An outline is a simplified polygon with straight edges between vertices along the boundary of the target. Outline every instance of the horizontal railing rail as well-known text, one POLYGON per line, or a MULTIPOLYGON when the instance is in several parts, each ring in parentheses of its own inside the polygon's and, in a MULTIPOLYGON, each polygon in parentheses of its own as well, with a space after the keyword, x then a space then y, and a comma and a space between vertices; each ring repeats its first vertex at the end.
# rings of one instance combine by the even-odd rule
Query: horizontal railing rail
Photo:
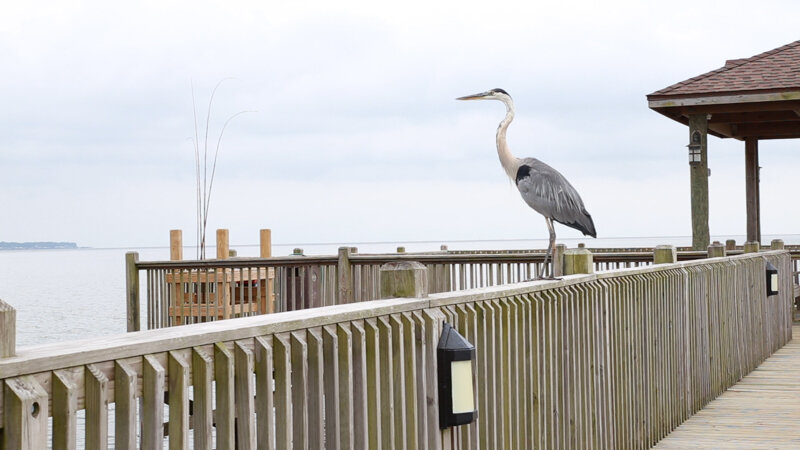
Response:
MULTIPOLYGON (((373 300, 380 297, 379 270, 383 264, 396 261, 416 261, 427 266, 430 292, 439 293, 513 283, 534 279, 544 263, 544 251, 445 251, 418 253, 360 254, 343 246, 337 256, 294 256, 263 258, 237 258, 194 261, 134 261, 128 271, 137 275, 128 282, 129 332, 142 329, 138 319, 141 308, 140 291, 144 293, 145 328, 149 329, 229 318, 373 300), (144 273, 140 284, 139 271, 144 273)), ((653 265, 653 250, 638 249, 592 249, 594 271, 600 271, 653 265)), ((707 258, 707 251, 677 251, 677 261, 688 261, 707 258)), ((794 263, 794 281, 800 283, 800 247, 790 249, 794 263)), ((742 254, 742 249, 729 249, 727 255, 742 254)))
POLYGON ((628 269, 504 286, 435 294, 420 298, 379 300, 212 322, 18 349, 15 356, 0 359, 0 378, 4 385, 0 418, 5 448, 74 448, 81 437, 86 448, 106 447, 111 440, 116 448, 162 448, 166 436, 171 447, 187 448, 191 439, 198 448, 320 448, 328 446, 367 448, 648 448, 791 339, 792 268, 789 253, 776 251, 628 269), (450 323, 475 346, 474 375, 477 418, 471 425, 439 429, 436 347, 444 321, 450 323), (766 260, 778 268, 778 294, 766 295, 766 260))

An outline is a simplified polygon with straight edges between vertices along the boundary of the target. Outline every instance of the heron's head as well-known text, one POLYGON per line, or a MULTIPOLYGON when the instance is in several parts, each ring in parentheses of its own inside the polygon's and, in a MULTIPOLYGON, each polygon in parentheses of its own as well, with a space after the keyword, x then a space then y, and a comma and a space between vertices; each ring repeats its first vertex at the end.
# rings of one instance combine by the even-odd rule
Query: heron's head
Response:
POLYGON ((496 88, 482 93, 456 98, 459 100, 498 100, 506 102, 511 100, 511 96, 503 89, 496 88))

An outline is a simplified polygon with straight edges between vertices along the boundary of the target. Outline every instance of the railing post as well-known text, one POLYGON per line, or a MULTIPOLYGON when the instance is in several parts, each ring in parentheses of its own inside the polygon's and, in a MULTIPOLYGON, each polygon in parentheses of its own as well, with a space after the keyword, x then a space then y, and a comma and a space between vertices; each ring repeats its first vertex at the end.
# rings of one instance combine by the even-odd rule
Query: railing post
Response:
POLYGON ((381 298, 423 298, 428 296, 428 287, 427 268, 422 264, 417 262, 407 261, 400 261, 398 262, 390 262, 382 265, 379 272, 380 278, 381 298))
POLYGON ((671 245, 657 245, 654 250, 654 264, 662 264, 677 263, 677 255, 675 247, 671 245))
POLYGON ((8 379, 3 382, 4 401, 3 399, 4 425, 2 436, 2 448, 7 449, 32 449, 47 448, 48 420, 48 394, 35 377, 28 375, 16 378, 8 379))
POLYGON ((782 250, 785 248, 784 243, 784 241, 780 239, 775 239, 771 241, 771 250, 782 250))
POLYGON ((15 356, 16 334, 16 310, 10 305, 0 299, 0 359, 15 356))
POLYGON ((593 273, 593 254, 581 244, 579 244, 579 248, 573 249, 565 250, 564 255, 564 275, 583 274, 589 274, 593 273))
POLYGON ((707 248, 707 257, 710 258, 718 257, 722 257, 726 256, 726 247, 719 242, 715 241, 707 248))
POLYGON ((727 239, 726 242, 725 247, 726 251, 729 251, 736 250, 736 241, 733 239, 727 239))
POLYGON ((352 253, 352 248, 346 247, 339 247, 338 252, 337 279, 337 304, 353 303, 354 297, 352 267, 350 260, 350 257, 352 253))
MULTIPOLYGON (((271 267, 266 269, 267 271, 266 300, 266 304, 261 304, 261 309, 262 313, 274 313, 275 309, 274 294, 274 268, 271 267)), ((272 257, 271 233, 271 229, 260 229, 260 258, 268 258, 272 257)))
POLYGON ((555 251, 553 255, 553 262, 552 260, 553 268, 553 277, 559 277, 564 275, 564 256, 566 249, 566 244, 557 244, 555 251))
POLYGON ((758 241, 748 241, 744 243, 744 253, 754 253, 759 252, 760 248, 760 245, 758 241))
POLYGON ((139 275, 139 271, 137 265, 139 258, 138 252, 126 252, 126 272, 127 312, 127 332, 140 331, 141 327, 140 308, 139 275))

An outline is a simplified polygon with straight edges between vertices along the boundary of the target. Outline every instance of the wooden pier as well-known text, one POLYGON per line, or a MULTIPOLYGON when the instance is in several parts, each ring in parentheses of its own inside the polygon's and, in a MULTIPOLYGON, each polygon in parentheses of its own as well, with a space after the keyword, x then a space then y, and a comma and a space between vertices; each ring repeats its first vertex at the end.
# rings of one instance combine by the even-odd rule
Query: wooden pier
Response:
MULTIPOLYGON (((117 448, 161 448, 166 438, 171 448, 187 448, 191 439, 197 448, 373 448, 378 449, 649 448, 729 389, 792 339, 793 268, 789 251, 779 250, 680 262, 671 254, 663 264, 597 273, 566 275, 561 280, 531 282, 439 293, 413 292, 414 298, 399 298, 390 292, 381 292, 384 299, 162 328, 97 339, 23 348, 0 360, 0 375, 3 385, 0 423, 4 448, 106 448, 111 440, 117 448), (474 386, 477 419, 469 425, 439 429, 436 345, 445 321, 475 345, 474 386), (766 262, 778 268, 778 294, 766 295, 766 262)), ((590 256, 585 249, 565 252, 565 267, 593 267, 569 259, 590 256)), ((417 263, 414 277, 431 274, 430 268, 417 263)))
POLYGON ((764 362, 755 370, 689 419, 656 445, 656 449, 720 449, 724 448, 737 449, 800 449, 800 327, 796 324, 793 328, 794 339, 764 362))

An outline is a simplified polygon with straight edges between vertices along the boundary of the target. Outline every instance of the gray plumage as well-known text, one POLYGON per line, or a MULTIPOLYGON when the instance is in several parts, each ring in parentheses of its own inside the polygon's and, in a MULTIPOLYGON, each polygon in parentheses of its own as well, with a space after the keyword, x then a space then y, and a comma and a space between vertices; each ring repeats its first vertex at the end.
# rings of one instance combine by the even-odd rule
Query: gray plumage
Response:
MULTIPOLYGON (((510 95, 502 89, 494 89, 483 93, 458 98, 458 100, 499 100, 506 105, 506 116, 499 124, 497 132, 497 151, 502 166, 507 174, 517 187, 524 201, 533 209, 545 217, 550 237, 550 241, 545 258, 545 264, 555 248, 555 233, 553 220, 580 231, 585 235, 596 237, 596 231, 593 221, 577 191, 562 174, 545 163, 534 158, 516 158, 511 153, 506 140, 506 132, 514 116, 514 106, 510 95)), ((541 272, 537 275, 541 278, 541 272)))
POLYGON ((596 237, 596 232, 591 216, 586 210, 582 200, 577 191, 562 174, 548 165, 534 158, 525 158, 520 160, 515 182, 524 201, 533 209, 548 218, 580 231, 585 235, 596 237))

